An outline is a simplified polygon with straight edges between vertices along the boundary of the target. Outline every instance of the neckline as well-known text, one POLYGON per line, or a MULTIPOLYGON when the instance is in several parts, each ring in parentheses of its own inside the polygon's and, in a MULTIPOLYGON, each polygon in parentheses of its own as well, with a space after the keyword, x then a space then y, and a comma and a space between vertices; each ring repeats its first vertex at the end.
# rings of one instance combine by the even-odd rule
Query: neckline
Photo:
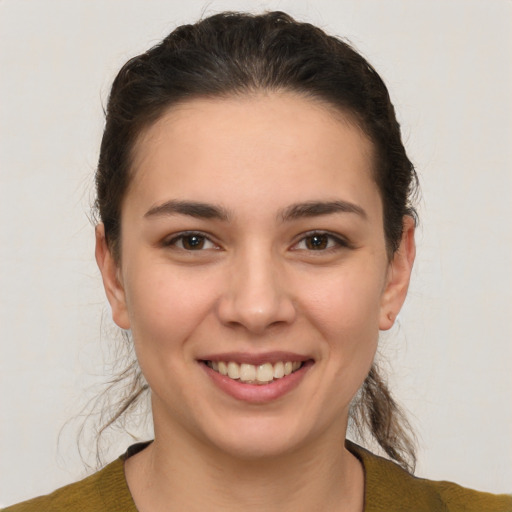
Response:
MULTIPOLYGON (((367 494, 368 490, 368 478, 367 465, 366 463, 370 454, 363 448, 348 439, 345 439, 345 446, 348 451, 357 458, 361 465, 363 470, 363 512, 367 512, 367 508, 368 498, 367 494)), ((121 455, 118 460, 122 462, 122 470, 125 486, 132 502, 134 510, 137 510, 135 503, 127 482, 125 471, 125 464, 126 460, 147 448, 154 440, 149 440, 133 444, 128 447, 124 454, 121 455)))

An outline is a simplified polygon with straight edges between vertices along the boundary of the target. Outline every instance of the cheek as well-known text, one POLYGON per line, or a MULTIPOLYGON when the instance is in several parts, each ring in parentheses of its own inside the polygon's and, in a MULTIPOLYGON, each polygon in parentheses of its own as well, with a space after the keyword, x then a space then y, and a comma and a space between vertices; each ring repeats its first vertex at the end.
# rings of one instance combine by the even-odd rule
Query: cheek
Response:
POLYGON ((324 278, 315 280, 305 287, 308 292, 302 294, 301 303, 306 314, 319 330, 325 331, 329 338, 335 337, 336 333, 350 332, 357 337, 359 332, 363 337, 370 332, 378 333, 378 324, 381 296, 381 280, 369 274, 365 277, 364 273, 353 273, 345 272, 338 275, 334 273, 324 278))
POLYGON ((335 375, 346 378, 350 376, 355 392, 366 375, 374 358, 379 336, 379 321, 381 290, 381 280, 377 274, 353 272, 333 274, 323 282, 317 281, 315 287, 310 287, 311 293, 303 295, 302 308, 309 321, 321 335, 323 352, 322 356, 330 361, 330 369, 335 375))
POLYGON ((127 303, 133 335, 138 352, 138 356, 143 357, 142 350, 161 351, 167 351, 178 350, 187 340, 211 309, 216 299, 215 290, 218 289, 216 280, 201 273, 180 272, 179 268, 171 268, 167 265, 147 265, 142 272, 135 272, 128 276, 127 297, 127 303))

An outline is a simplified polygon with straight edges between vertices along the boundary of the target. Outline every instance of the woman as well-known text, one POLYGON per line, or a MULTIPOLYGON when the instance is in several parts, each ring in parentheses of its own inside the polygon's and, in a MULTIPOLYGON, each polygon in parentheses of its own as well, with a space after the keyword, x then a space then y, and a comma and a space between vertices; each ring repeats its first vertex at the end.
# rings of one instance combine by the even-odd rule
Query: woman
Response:
MULTIPOLYGON (((405 299, 415 255, 415 212, 411 201, 417 178, 401 141, 399 128, 385 85, 370 65, 349 46, 310 25, 298 23, 281 12, 257 16, 224 13, 175 30, 162 43, 125 64, 112 85, 96 180, 100 221, 96 228, 96 257, 115 323, 131 333, 140 368, 150 389, 155 441, 131 447, 124 456, 82 482, 6 510, 299 510, 345 511, 398 510, 512 510, 512 499, 412 477, 414 450, 406 424, 373 363, 380 331, 390 330, 405 299), (349 421, 366 426, 392 463, 344 440, 349 421)), ((123 407, 127 409, 146 387, 142 380, 123 407)))

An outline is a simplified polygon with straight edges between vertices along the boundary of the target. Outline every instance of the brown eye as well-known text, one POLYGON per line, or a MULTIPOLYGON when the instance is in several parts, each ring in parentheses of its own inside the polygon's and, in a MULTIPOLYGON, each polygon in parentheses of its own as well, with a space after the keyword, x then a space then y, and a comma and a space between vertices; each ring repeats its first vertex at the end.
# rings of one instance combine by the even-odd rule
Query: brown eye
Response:
POLYGON ((330 237, 325 234, 315 234, 305 238, 305 244, 308 250, 322 250, 326 249, 329 245, 329 241, 330 237))
POLYGON ((205 244, 205 237, 198 235, 188 235, 182 237, 182 245, 184 249, 189 250, 199 250, 203 248, 205 244))
POLYGON ((350 243, 343 238, 327 232, 322 232, 311 232, 303 237, 298 243, 293 246, 293 250, 312 251, 320 252, 325 251, 334 251, 338 249, 351 248, 350 243))
POLYGON ((200 233, 184 233, 176 237, 169 241, 164 243, 164 246, 170 247, 174 247, 186 251, 198 251, 212 249, 216 249, 217 247, 208 237, 200 233))

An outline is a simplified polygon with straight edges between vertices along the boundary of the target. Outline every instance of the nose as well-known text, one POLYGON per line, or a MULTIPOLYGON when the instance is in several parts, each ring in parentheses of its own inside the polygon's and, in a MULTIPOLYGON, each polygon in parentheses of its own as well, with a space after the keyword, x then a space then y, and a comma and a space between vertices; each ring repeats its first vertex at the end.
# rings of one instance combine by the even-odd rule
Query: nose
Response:
POLYGON ((218 305, 218 316, 225 325, 242 327, 254 334, 263 334, 268 328, 280 325, 291 324, 296 317, 296 307, 290 294, 286 289, 284 273, 270 253, 254 250, 251 254, 247 251, 238 257, 229 270, 230 274, 227 280, 225 289, 220 298, 218 305))

